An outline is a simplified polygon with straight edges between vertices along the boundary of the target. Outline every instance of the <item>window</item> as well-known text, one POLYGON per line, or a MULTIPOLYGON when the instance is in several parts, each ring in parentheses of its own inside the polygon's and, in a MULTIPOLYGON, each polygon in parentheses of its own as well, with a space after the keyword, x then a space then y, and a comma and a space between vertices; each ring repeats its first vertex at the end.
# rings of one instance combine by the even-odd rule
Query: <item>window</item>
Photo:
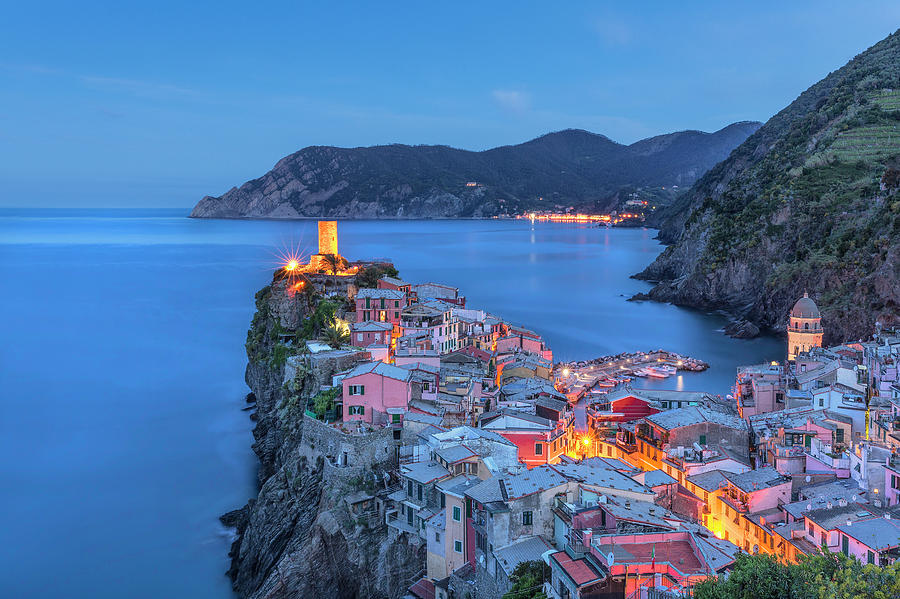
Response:
POLYGON ((524 511, 522 514, 522 525, 533 525, 533 511, 524 511))
POLYGON ((867 552, 867 563, 870 564, 875 564, 875 554, 870 550, 868 551, 867 552))
POLYGON ((705 434, 701 434, 700 436, 699 434, 699 443, 702 447, 702 445, 706 445, 707 439, 706 435, 705 434))
POLYGON ((380 299, 380 308, 383 309, 385 308, 385 302, 383 297, 381 298, 380 299))
POLYGON ((459 540, 455 540, 454 543, 454 551, 457 553, 462 553, 462 542, 459 540))
POLYGON ((413 483, 410 479, 407 482, 407 495, 410 497, 414 496, 413 495, 413 483))
POLYGON ((436 531, 435 531, 434 535, 434 539, 436 542, 440 542, 440 533, 436 531))
POLYGON ((392 423, 398 424, 396 423, 401 423, 401 415, 399 414, 393 414, 391 415, 392 423))
POLYGON ((370 299, 371 298, 367 297, 365 299, 365 307, 367 310, 370 309, 370 299))
POLYGON ((423 487, 420 483, 417 489, 417 496, 418 500, 422 500, 423 498, 423 487))
POLYGON ((395 308, 399 308, 399 300, 395 300, 394 305, 395 308))
POLYGON ((452 516, 453 520, 458 522, 461 521, 461 508, 458 506, 453 506, 452 511, 452 516))
POLYGON ((397 319, 399 318, 399 312, 395 311, 394 314, 394 318, 397 319))
POLYGON ((819 407, 823 407, 824 405, 824 398, 820 397, 819 400, 819 407))
POLYGON ((535 455, 542 455, 543 453, 543 445, 540 443, 535 443, 535 446, 534 451, 535 455))
POLYGON ((365 395, 365 385, 348 385, 348 393, 350 396, 359 395, 365 395))
POLYGON ((844 555, 849 557, 849 538, 845 535, 841 535, 841 550, 844 555))
POLYGON ((358 341, 362 341, 363 339, 363 334, 361 333, 360 332, 357 336, 358 341))
POLYGON ((837 428, 835 432, 835 439, 837 443, 843 443, 844 439, 844 429, 840 428, 837 428))
POLYGON ((444 493, 440 493, 440 506, 443 510, 446 506, 446 497, 444 493))
POLYGON ((348 414, 351 415, 364 415, 364 406, 352 406, 352 405, 348 407, 348 414))

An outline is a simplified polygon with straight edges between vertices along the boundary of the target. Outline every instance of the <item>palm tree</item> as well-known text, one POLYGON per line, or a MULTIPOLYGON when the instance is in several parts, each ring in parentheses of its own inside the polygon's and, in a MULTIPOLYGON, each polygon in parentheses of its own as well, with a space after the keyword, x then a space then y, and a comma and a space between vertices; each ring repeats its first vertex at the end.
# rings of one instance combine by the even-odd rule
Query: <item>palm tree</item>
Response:
POLYGON ((334 349, 338 349, 343 345, 350 342, 350 334, 348 328, 340 323, 336 322, 333 322, 323 330, 323 340, 334 349))

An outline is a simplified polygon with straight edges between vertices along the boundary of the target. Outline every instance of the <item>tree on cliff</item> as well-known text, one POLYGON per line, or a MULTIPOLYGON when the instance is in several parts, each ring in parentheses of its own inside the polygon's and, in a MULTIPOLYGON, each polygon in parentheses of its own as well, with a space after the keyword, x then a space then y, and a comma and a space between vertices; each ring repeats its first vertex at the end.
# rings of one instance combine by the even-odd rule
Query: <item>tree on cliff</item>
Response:
POLYGON ((535 560, 520 563, 515 569, 510 577, 513 584, 511 589, 507 593, 503 595, 502 599, 546 599, 546 595, 543 592, 543 584, 549 577, 549 569, 543 561, 535 560))
POLYGON ((400 274, 393 265, 387 264, 382 265, 376 265, 364 268, 360 270, 357 276, 357 286, 360 288, 375 288, 379 279, 385 276, 396 277, 400 274))
POLYGON ((721 577, 702 582, 694 587, 694 599, 780 599, 788 597, 795 599, 888 599, 900 597, 900 563, 884 567, 863 564, 842 554, 828 552, 805 558, 800 564, 782 564, 769 555, 754 555, 742 554, 738 557, 733 571, 727 578, 721 577))
POLYGON ((338 349, 343 345, 350 342, 350 334, 346 324, 335 321, 323 330, 323 338, 325 342, 333 348, 338 349))

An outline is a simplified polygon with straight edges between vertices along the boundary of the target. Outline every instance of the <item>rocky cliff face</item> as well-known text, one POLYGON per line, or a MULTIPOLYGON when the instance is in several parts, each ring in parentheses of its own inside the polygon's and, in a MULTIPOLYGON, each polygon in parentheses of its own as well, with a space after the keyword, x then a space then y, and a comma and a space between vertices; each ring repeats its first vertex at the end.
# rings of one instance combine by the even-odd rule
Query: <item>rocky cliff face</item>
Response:
POLYGON ((571 130, 552 133, 519 145, 472 152, 441 146, 415 146, 397 145, 362 148, 308 147, 280 160, 271 171, 218 197, 207 196, 199 202, 191 213, 191 217, 238 218, 416 218, 483 217, 520 213, 527 209, 553 209, 556 205, 585 207, 603 206, 623 186, 654 187, 691 184, 759 127, 759 123, 741 122, 712 133, 686 131, 655 137, 626 146, 587 131, 571 130))
POLYGON ((232 564, 229 574, 240 597, 256 599, 285 599, 298 597, 349 598, 355 597, 374 598, 400 597, 425 566, 424 548, 401 541, 388 542, 386 528, 378 522, 360 522, 351 515, 342 499, 358 487, 359 481, 335 476, 323 456, 310 456, 310 450, 302 451, 304 401, 318 392, 323 385, 330 385, 331 375, 352 365, 359 357, 311 360, 286 359, 278 348, 281 334, 295 329, 310 315, 315 298, 286 294, 284 282, 276 282, 257 293, 257 311, 247 337, 248 365, 245 378, 256 400, 254 450, 260 459, 260 492, 246 506, 223 516, 223 523, 236 527, 239 535, 232 548, 232 564), (295 375, 285 383, 285 368, 295 375))
POLYGON ((821 308, 827 343, 868 338, 876 322, 893 323, 900 317, 900 205, 898 191, 900 148, 900 45, 900 35, 896 32, 807 90, 750 137, 659 216, 661 240, 671 245, 638 277, 658 283, 648 295, 652 299, 711 310, 725 310, 736 318, 736 330, 752 332, 758 326, 783 331, 791 305, 807 290, 821 308))

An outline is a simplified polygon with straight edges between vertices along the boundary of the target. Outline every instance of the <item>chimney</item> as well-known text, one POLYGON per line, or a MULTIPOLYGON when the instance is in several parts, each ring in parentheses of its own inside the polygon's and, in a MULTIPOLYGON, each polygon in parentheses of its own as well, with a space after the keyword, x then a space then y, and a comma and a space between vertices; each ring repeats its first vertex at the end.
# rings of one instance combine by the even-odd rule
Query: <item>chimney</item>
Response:
POLYGON ((846 524, 848 527, 852 525, 852 520, 848 518, 846 521, 846 524))
POLYGON ((891 514, 889 513, 885 513, 884 516, 885 519, 890 520, 891 518, 891 514))

